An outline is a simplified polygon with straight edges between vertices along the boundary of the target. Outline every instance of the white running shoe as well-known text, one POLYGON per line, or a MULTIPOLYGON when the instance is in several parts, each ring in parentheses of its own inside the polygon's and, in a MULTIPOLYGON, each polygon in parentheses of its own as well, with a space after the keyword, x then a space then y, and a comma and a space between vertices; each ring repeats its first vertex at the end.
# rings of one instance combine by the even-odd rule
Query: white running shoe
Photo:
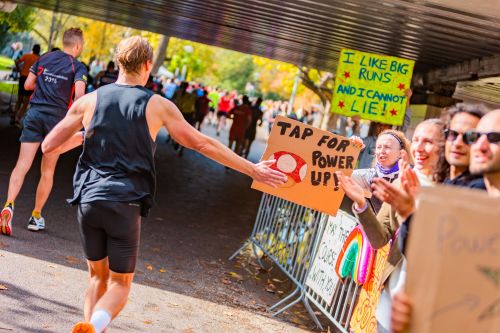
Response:
POLYGON ((45 230, 45 221, 43 217, 38 218, 40 219, 35 218, 37 217, 31 216, 29 220, 28 227, 27 225, 28 230, 33 231, 45 230))

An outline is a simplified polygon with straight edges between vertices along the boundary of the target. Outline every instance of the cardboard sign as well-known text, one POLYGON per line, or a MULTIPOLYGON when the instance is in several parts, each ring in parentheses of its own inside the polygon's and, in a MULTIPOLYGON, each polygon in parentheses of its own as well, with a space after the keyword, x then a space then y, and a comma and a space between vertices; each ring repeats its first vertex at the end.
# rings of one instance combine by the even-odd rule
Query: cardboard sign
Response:
POLYGON ((371 277, 369 281, 363 285, 351 318, 350 325, 351 331, 357 333, 377 333, 377 327, 376 310, 381 293, 380 286, 382 277, 387 260, 390 247, 389 243, 382 248, 377 250, 376 253, 371 277))
POLYGON ((410 332, 426 333, 449 332, 476 332, 487 333, 500 332, 500 198, 490 198, 483 192, 444 186, 436 188, 423 188, 420 203, 411 226, 408 252, 407 279, 406 289, 414 304, 410 332))
POLYGON ((301 205, 324 212, 331 215, 335 215, 341 203, 344 193, 341 189, 335 172, 340 170, 350 176, 356 164, 360 149, 358 145, 353 143, 347 138, 328 132, 279 115, 275 120, 262 160, 276 159, 276 163, 271 167, 284 173, 288 176, 288 181, 277 189, 256 181, 251 184, 253 188, 301 205))
POLYGON ((392 125, 402 125, 407 103, 406 90, 410 87, 414 64, 414 61, 390 56, 380 55, 342 48, 339 60, 332 103, 332 112, 348 116, 358 116, 362 118, 392 125))
POLYGON ((357 223, 355 218, 341 211, 334 217, 330 216, 322 236, 321 242, 306 281, 306 285, 314 291, 329 305, 331 305, 335 291, 339 282, 339 278, 335 271, 335 265, 343 245, 351 231, 356 227, 357 223))

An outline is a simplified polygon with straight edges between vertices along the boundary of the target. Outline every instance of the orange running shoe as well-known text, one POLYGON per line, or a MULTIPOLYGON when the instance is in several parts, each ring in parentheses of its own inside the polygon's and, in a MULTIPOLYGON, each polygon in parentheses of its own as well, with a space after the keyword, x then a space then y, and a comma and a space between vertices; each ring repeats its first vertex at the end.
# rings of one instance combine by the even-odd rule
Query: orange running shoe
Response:
POLYGON ((11 224, 13 216, 14 210, 13 206, 9 204, 3 208, 0 214, 0 233, 5 235, 10 236, 12 231, 12 224, 11 224))
POLYGON ((72 330, 72 333, 95 333, 95 331, 94 327, 91 323, 87 322, 80 322, 76 324, 75 324, 72 330))

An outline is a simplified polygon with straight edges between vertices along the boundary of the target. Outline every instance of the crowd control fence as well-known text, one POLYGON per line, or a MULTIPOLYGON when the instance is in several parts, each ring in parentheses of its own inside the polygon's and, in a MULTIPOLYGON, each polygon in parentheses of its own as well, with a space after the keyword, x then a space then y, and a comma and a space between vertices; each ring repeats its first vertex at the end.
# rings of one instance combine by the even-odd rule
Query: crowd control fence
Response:
POLYGON ((327 302, 311 288, 305 284, 313 261, 319 248, 322 236, 328 223, 329 215, 268 194, 263 194, 252 233, 248 239, 229 259, 233 259, 244 249, 248 246, 252 247, 256 260, 261 267, 265 268, 261 258, 262 253, 270 259, 279 269, 283 271, 294 284, 296 288, 285 297, 267 309, 276 316, 299 302, 303 302, 311 317, 319 328, 323 328, 313 309, 312 305, 324 314, 340 331, 345 333, 349 332, 349 324, 360 287, 348 277, 344 283, 338 283, 335 288, 332 302, 327 302))

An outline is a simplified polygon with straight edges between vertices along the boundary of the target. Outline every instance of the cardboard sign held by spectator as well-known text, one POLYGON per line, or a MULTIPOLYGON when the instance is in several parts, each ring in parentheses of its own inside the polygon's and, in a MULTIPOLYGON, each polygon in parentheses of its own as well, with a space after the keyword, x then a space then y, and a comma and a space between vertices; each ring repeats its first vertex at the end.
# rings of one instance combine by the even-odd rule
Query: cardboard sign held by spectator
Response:
POLYGON ((500 198, 489 197, 484 193, 477 191, 445 187, 423 189, 419 207, 411 226, 408 253, 407 291, 414 303, 410 332, 415 333, 462 332, 478 332, 487 333, 500 332, 500 198))
POLYGON ((306 285, 316 292, 329 306, 332 303, 334 294, 340 281, 338 276, 335 271, 335 266, 343 245, 350 233, 357 226, 357 220, 353 217, 344 212, 340 211, 336 217, 330 216, 321 239, 320 245, 315 257, 306 281, 306 285))
POLYGON ((406 108, 407 100, 406 92, 410 87, 414 64, 413 60, 346 49, 342 49, 338 64, 331 110, 336 113, 348 116, 360 116, 361 118, 393 125, 402 125, 406 108))
POLYGON ((359 145, 353 143, 347 138, 327 132, 285 117, 279 116, 275 121, 268 142, 267 147, 263 155, 263 160, 273 159, 277 161, 271 167, 284 173, 288 176, 288 181, 277 189, 258 182, 253 182, 252 188, 259 190, 304 206, 330 214, 335 215, 340 206, 344 193, 339 184, 335 171, 342 171, 350 176, 356 164, 360 149, 359 145))

